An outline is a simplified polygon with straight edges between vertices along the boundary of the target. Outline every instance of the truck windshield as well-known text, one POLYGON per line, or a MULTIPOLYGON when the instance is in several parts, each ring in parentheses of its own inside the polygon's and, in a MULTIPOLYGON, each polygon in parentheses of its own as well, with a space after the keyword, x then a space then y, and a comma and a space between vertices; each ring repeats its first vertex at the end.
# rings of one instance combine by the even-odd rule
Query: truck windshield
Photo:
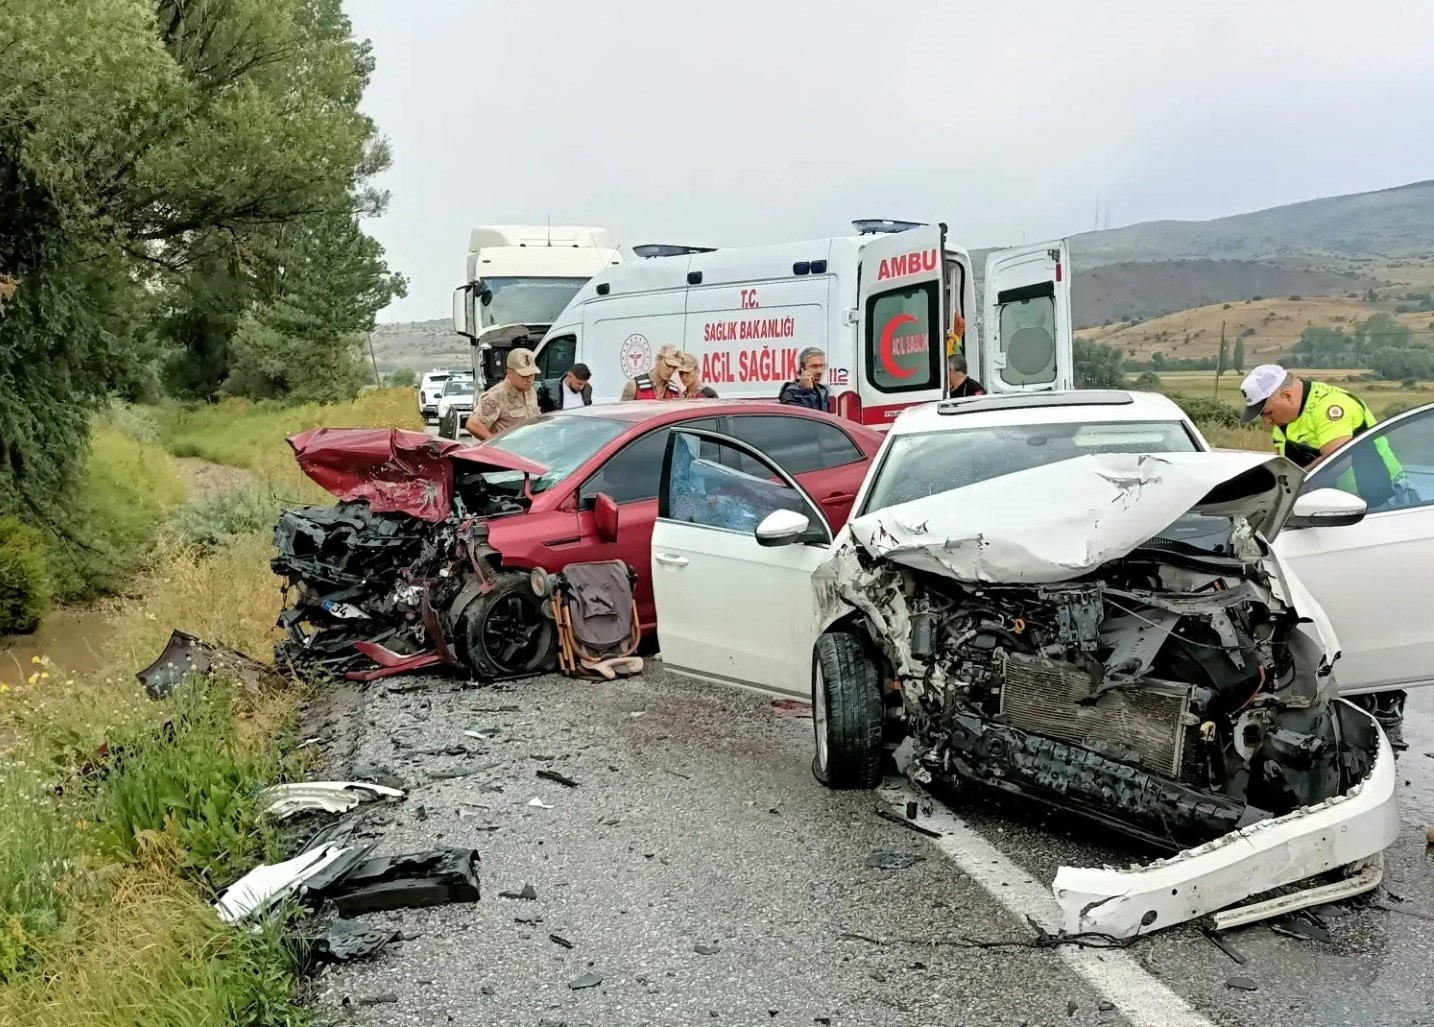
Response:
MULTIPOLYGON (((533 421, 512 427, 479 444, 480 449, 488 446, 543 464, 549 468, 549 473, 531 481, 532 489, 535 493, 557 485, 582 467, 608 443, 632 426, 630 422, 585 415, 550 414, 533 421)), ((483 472, 484 481, 493 486, 511 486, 515 491, 522 487, 522 472, 496 470, 483 472)))
POLYGON ((484 279, 484 284, 492 291, 492 299, 484 309, 484 322, 490 325, 518 324, 549 325, 553 324, 572 298, 586 282, 588 278, 560 277, 501 277, 484 279))
MULTIPOLYGON (((866 514, 993 478, 1086 455, 1113 453, 1157 453, 1196 452, 1200 448, 1180 421, 1133 421, 1105 423, 1064 423, 1012 426, 992 426, 905 435, 894 438, 878 470, 861 513, 866 514)), ((1033 497, 1035 501, 1046 501, 1046 497, 1033 497)))

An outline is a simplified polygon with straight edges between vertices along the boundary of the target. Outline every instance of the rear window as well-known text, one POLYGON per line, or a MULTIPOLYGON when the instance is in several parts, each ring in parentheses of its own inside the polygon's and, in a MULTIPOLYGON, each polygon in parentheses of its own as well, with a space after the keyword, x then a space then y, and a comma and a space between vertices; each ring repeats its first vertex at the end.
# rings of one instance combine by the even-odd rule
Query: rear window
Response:
POLYGON ((933 337, 933 327, 939 322, 939 296, 936 282, 927 282, 872 296, 865 311, 866 347, 864 356, 866 381, 881 392, 900 393, 932 388, 939 384, 942 347, 933 337))
POLYGON ((1043 283, 1034 286, 1004 291, 998 295, 999 317, 999 347, 1006 357, 1005 365, 1000 372, 1002 380, 1013 385, 1049 384, 1055 381, 1057 372, 1056 333, 1056 314, 1053 284, 1043 283))
MULTIPOLYGON (((1120 453, 1181 453, 1198 451, 1198 446, 1180 421, 1143 421, 1139 422, 1077 423, 981 427, 906 435, 893 439, 877 471, 861 513, 865 514, 1001 476, 1091 454, 1120 453)), ((1033 497, 1034 502, 1048 497, 1033 497)))

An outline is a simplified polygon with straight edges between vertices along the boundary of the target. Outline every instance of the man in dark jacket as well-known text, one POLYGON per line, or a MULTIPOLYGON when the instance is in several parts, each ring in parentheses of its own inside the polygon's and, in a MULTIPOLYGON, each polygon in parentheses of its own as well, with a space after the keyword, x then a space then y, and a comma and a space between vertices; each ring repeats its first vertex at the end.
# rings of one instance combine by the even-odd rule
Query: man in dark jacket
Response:
POLYGON ((582 363, 575 363, 562 378, 545 380, 540 387, 538 395, 540 408, 544 413, 571 407, 591 405, 592 400, 591 373, 587 365, 582 363))
POLYGON ((969 376, 966 359, 961 354, 953 354, 948 357, 948 394, 951 399, 984 395, 985 391, 980 382, 969 376))
POLYGON ((828 409, 829 390, 821 381, 825 371, 825 354, 820 348, 809 347, 802 350, 798 358, 800 378, 796 381, 784 383, 777 397, 780 403, 824 411, 828 409))

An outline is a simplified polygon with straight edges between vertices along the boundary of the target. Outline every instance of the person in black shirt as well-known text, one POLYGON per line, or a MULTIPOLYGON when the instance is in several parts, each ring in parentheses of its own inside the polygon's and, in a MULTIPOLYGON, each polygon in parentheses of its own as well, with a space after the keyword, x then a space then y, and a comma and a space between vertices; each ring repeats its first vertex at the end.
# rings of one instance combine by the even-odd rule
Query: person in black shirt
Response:
POLYGON ((799 406, 824 411, 828 410, 829 391, 822 381, 826 365, 825 354, 820 348, 808 347, 799 353, 798 366, 800 376, 797 381, 785 383, 779 391, 778 401, 783 404, 799 406))
POLYGON ((967 372, 967 363, 963 355, 954 354, 948 357, 948 393, 951 398, 971 397, 985 395, 986 391, 979 381, 969 376, 967 372))

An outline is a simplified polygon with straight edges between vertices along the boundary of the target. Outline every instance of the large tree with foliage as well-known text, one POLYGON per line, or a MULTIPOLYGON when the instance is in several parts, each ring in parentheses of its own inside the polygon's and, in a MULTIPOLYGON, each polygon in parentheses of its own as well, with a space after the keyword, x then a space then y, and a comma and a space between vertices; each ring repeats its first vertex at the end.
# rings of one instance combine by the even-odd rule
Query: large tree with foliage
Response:
MULTIPOLYGON (((352 42, 339 0, 6 0, 0 7, 0 276, 10 294, 0 314, 0 490, 30 506, 62 485, 84 449, 87 408, 116 389, 140 390, 162 342, 230 362, 231 337, 251 304, 273 304, 296 288, 285 276, 284 240, 378 212, 386 197, 366 185, 389 157, 357 104, 373 64, 366 44, 352 42), (158 340, 148 327, 163 316, 158 340)), ((362 295, 398 285, 373 261, 367 266, 388 285, 369 283, 362 295)), ((193 392, 213 395, 215 385, 194 379, 193 392)))
POLYGON ((1077 387, 1099 389, 1124 388, 1127 383, 1123 368, 1124 355, 1118 346, 1077 338, 1074 343, 1075 383, 1077 387))

